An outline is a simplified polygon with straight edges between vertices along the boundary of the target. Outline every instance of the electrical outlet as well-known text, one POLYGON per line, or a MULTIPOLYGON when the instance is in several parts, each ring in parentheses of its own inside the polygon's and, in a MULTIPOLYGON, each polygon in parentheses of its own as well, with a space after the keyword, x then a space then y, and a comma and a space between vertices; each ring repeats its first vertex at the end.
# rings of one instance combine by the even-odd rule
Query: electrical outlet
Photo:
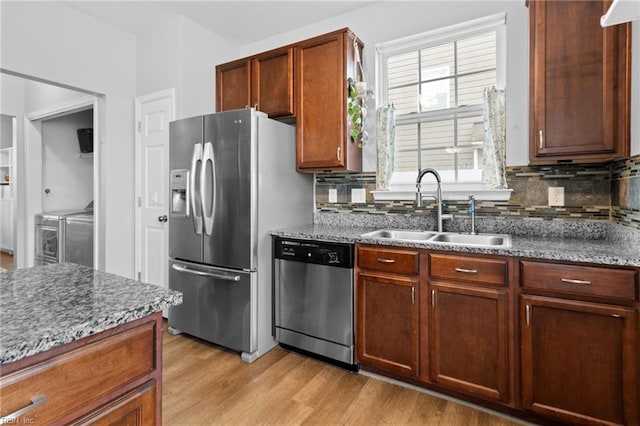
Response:
POLYGON ((351 203, 365 203, 366 201, 366 189, 364 188, 352 188, 351 193, 351 203))
POLYGON ((328 199, 329 203, 337 203, 337 189, 333 188, 330 188, 329 191, 328 195, 328 199))
POLYGON ((564 206, 564 187, 548 187, 548 206, 564 206))

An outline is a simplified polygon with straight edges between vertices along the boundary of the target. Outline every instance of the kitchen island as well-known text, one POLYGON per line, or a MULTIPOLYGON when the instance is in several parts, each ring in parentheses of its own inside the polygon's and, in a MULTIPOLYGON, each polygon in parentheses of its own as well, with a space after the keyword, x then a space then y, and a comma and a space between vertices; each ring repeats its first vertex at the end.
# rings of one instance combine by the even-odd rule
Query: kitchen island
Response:
POLYGON ((162 362, 162 310, 181 303, 183 297, 180 293, 69 263, 61 263, 0 273, 0 419, 1 423, 56 424, 94 421, 99 424, 135 418, 145 424, 161 424, 162 362))

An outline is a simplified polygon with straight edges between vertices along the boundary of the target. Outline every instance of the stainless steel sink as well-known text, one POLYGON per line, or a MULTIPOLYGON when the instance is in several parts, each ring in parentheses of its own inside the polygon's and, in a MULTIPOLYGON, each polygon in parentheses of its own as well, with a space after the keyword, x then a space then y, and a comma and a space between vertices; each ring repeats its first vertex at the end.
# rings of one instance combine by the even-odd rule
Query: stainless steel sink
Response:
POLYGON ((383 229, 360 235, 363 237, 379 238, 399 240, 410 241, 426 241, 435 236, 437 234, 429 231, 409 230, 398 230, 383 229))
POLYGON ((406 241, 423 242, 435 244, 446 244, 472 247, 503 248, 507 248, 511 247, 511 236, 504 234, 473 234, 459 233, 407 230, 382 229, 360 235, 361 237, 386 239, 387 240, 406 241))
POLYGON ((499 234, 473 234, 451 233, 444 233, 436 235, 431 241, 435 243, 443 243, 477 247, 511 247, 511 238, 509 235, 499 234))

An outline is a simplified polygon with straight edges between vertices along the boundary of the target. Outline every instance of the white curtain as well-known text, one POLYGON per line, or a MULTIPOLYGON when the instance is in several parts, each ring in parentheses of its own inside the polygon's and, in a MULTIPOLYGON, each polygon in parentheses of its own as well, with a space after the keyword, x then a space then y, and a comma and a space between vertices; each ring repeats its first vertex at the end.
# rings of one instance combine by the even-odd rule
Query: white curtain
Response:
POLYGON ((484 120, 484 148, 482 180, 484 184, 493 189, 502 189, 507 188, 505 169, 506 165, 506 129, 505 92, 493 86, 484 89, 484 106, 483 110, 484 120))
POLYGON ((395 122, 395 109, 391 106, 384 106, 378 108, 376 112, 376 133, 377 155, 377 165, 376 184, 377 190, 389 190, 389 184, 391 176, 393 172, 394 160, 395 122))

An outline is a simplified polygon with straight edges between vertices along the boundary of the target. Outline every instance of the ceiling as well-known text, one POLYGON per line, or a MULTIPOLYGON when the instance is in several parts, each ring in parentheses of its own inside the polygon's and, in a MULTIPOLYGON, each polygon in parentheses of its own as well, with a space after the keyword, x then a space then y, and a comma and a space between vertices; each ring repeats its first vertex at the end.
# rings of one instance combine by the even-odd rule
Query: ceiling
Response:
POLYGON ((346 13, 364 6, 373 1, 308 1, 304 0, 272 1, 246 1, 242 0, 230 1, 209 0, 191 1, 117 1, 86 0, 82 1, 61 1, 61 3, 130 33, 139 35, 180 15, 194 21, 227 40, 240 45, 249 43, 346 13))

